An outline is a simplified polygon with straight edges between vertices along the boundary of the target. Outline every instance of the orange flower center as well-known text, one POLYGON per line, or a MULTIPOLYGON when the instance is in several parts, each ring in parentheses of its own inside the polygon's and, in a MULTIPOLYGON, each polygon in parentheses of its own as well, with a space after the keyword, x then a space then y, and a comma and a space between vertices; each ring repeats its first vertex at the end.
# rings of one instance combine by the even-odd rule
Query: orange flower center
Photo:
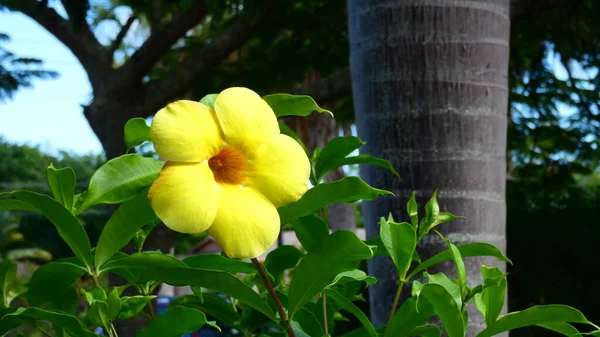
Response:
POLYGON ((214 177, 217 183, 238 185, 242 183, 245 178, 248 166, 247 160, 241 151, 236 148, 231 146, 228 146, 224 148, 216 155, 209 160, 208 164, 214 175, 214 177))

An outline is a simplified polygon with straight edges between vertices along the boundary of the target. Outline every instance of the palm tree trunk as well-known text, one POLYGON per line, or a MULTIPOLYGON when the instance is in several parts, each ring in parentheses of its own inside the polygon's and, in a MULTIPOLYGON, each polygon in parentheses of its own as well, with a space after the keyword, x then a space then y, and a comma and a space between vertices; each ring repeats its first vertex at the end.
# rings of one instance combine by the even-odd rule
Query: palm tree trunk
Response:
MULTIPOLYGON (((505 230, 506 136, 507 128, 509 32, 509 0, 415 0, 377 1, 349 0, 349 20, 352 84, 359 137, 366 141, 365 152, 391 160, 403 178, 397 179, 377 168, 365 167, 361 172, 364 179, 376 187, 391 189, 396 198, 381 198, 364 205, 365 223, 368 237, 378 235, 378 219, 391 211, 396 218, 405 219, 405 203, 414 189, 422 202, 438 187, 440 208, 467 218, 440 227, 444 235, 458 244, 483 240, 505 250, 505 230)), ((389 259, 374 259, 368 269, 380 281, 369 289, 372 320, 379 326, 387 321, 398 279, 392 275, 393 266, 389 259)), ((446 248, 444 243, 431 235, 418 247, 421 257, 426 258, 446 248)), ((484 259, 468 259, 466 263, 470 286, 481 280, 480 264, 499 265, 484 259)), ((468 336, 474 335, 484 326, 479 315, 470 310, 468 336)), ((452 265, 441 265, 437 271, 452 272, 452 265)))

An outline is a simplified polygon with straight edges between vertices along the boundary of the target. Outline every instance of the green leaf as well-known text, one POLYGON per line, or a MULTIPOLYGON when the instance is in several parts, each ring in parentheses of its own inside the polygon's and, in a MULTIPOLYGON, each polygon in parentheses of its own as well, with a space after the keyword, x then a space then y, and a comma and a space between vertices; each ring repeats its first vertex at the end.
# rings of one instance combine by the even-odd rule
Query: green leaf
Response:
POLYGON ((335 276, 334 281, 326 287, 330 288, 337 284, 342 284, 353 281, 364 281, 367 286, 377 283, 377 279, 375 277, 367 275, 365 272, 359 269, 355 269, 348 271, 342 272, 335 276))
POLYGON ((164 163, 156 159, 143 157, 137 154, 128 154, 112 159, 103 165, 95 172, 90 181, 90 185, 84 202, 78 210, 78 214, 94 205, 101 204, 113 204, 120 203, 133 198, 141 191, 152 183, 157 177, 164 163))
POLYGON ((85 272, 81 267, 71 263, 61 262, 51 262, 40 267, 34 272, 28 284, 27 298, 30 305, 39 307, 48 302, 59 302, 61 298, 85 272))
POLYGON ((500 314, 504 304, 507 285, 506 278, 500 269, 496 267, 490 268, 482 264, 481 268, 484 284, 488 280, 500 277, 502 278, 497 281, 498 285, 494 286, 485 287, 481 294, 480 300, 475 302, 480 304, 477 308, 484 316, 487 326, 490 326, 497 319, 500 314))
POLYGON ((195 332, 205 325, 209 325, 221 331, 215 322, 208 322, 204 313, 193 308, 179 306, 171 309, 159 315, 154 319, 145 327, 135 333, 135 337, 153 337, 157 336, 166 337, 179 337, 184 334, 195 332))
POLYGON ((478 334, 477 337, 490 337, 508 331, 523 327, 550 323, 557 322, 561 322, 582 323, 589 324, 589 322, 579 310, 565 305, 547 305, 543 306, 534 306, 522 311, 512 312, 500 318, 478 334))
POLYGON ((372 257, 373 253, 370 247, 366 245, 351 231, 340 230, 335 232, 324 239, 320 243, 314 250, 303 258, 296 269, 290 285, 289 294, 289 304, 288 308, 290 320, 297 310, 309 301, 326 287, 331 284, 337 275, 342 272, 356 269, 359 262, 372 257))
POLYGON ((368 239, 364 241, 366 245, 374 246, 376 247, 375 254, 375 256, 389 256, 389 254, 386 249, 380 236, 376 236, 368 239))
POLYGON ((366 329, 368 333, 371 337, 378 337, 378 335, 369 319, 359 308, 337 291, 330 289, 325 290, 325 294, 332 299, 344 310, 354 315, 361 323, 366 329))
POLYGON ((410 336, 432 337, 440 337, 441 333, 440 329, 436 326, 435 325, 427 324, 428 325, 423 325, 416 327, 411 331, 410 336))
POLYGON ((283 276, 284 270, 294 268, 298 263, 298 262, 304 255, 299 249, 294 246, 290 245, 284 245, 275 249, 268 254, 265 260, 265 266, 269 273, 273 276, 274 280, 274 285, 279 284, 283 276))
POLYGON ((349 203, 355 202, 359 200, 371 200, 380 195, 388 195, 393 193, 388 191, 374 188, 370 186, 361 179, 354 176, 348 176, 338 181, 322 183, 308 190, 301 199, 293 203, 283 206, 278 209, 282 225, 286 224, 294 219, 312 214, 319 209, 336 202, 349 203))
POLYGON ((445 288, 448 293, 452 296, 458 306, 462 306, 462 297, 461 290, 460 286, 453 282, 448 276, 443 273, 429 274, 426 272, 424 272, 424 277, 428 278, 428 282, 433 284, 437 284, 445 288))
POLYGON ((157 296, 143 296, 139 295, 137 296, 126 296, 120 298, 120 310, 117 317, 121 320, 128 319, 133 317, 137 315, 152 299, 157 296))
POLYGON ((145 252, 140 253, 135 253, 129 256, 116 259, 104 264, 100 270, 102 272, 118 269, 151 269, 164 268, 187 267, 185 263, 174 257, 163 253, 145 252))
POLYGON ((107 295, 107 299, 106 302, 108 306, 108 319, 111 321, 115 320, 118 316, 121 310, 121 300, 120 298, 118 289, 116 287, 112 287, 109 291, 107 295))
POLYGON ((310 96, 302 95, 294 95, 282 93, 276 94, 267 95, 262 97, 273 110, 277 117, 290 116, 294 115, 297 116, 306 116, 310 114, 314 111, 321 113, 329 113, 333 118, 333 113, 328 110, 320 108, 314 100, 310 96))
POLYGON ((303 148, 306 153, 308 153, 307 147, 306 146, 303 141, 298 134, 285 123, 286 122, 279 121, 279 124, 280 132, 294 139, 303 148))
POLYGON ((196 295, 183 295, 174 300, 169 307, 182 306, 192 307, 202 311, 227 325, 232 327, 236 327, 241 317, 237 311, 233 309, 232 305, 229 303, 222 297, 216 294, 208 293, 203 293, 202 298, 196 295))
MULTIPOLYGON (((491 244, 483 243, 470 243, 458 246, 456 246, 462 257, 487 256, 495 257, 499 260, 505 262, 512 263, 508 258, 504 256, 500 250, 491 244)), ((439 253, 418 265, 409 275, 407 278, 410 279, 420 272, 439 263, 452 260, 452 256, 449 250, 444 251, 439 253)))
POLYGON ((290 324, 294 333, 296 337, 312 337, 306 333, 302 328, 300 324, 296 321, 291 321, 290 324))
POLYGON ((17 266, 13 261, 9 260, 2 260, 0 263, 0 294, 1 298, 0 305, 0 310, 3 309, 8 308, 10 304, 9 293, 11 289, 9 288, 12 286, 16 276, 17 266))
POLYGON ((202 254, 185 258, 183 261, 186 265, 192 268, 209 270, 224 271, 231 273, 257 274, 257 269, 252 263, 234 259, 228 258, 224 256, 216 254, 202 254))
POLYGON ((38 308, 17 308, 14 312, 4 315, 0 321, 0 335, 3 335, 23 324, 29 322, 29 319, 34 319, 42 321, 49 321, 55 326, 62 328, 71 336, 84 337, 99 337, 99 336, 87 330, 83 324, 76 318, 70 315, 58 312, 49 311, 38 308))
POLYGON ((48 196, 28 191, 17 191, 10 194, 15 197, 28 203, 35 208, 54 224, 58 232, 61 237, 79 259, 89 268, 92 264, 91 247, 89 239, 83 227, 77 218, 59 202, 48 196))
POLYGON ((149 133, 150 129, 146 122, 144 118, 137 117, 139 118, 133 118, 127 121, 124 128, 124 139, 126 147, 128 151, 132 148, 139 145, 144 142, 149 140, 149 133))
POLYGON ((295 219, 290 222, 296 233, 297 238, 307 252, 311 252, 314 248, 321 240, 329 235, 329 230, 326 222, 318 216, 312 214, 307 216, 295 219))
POLYGON ((162 281, 165 283, 176 286, 186 285, 203 287, 235 298, 239 301, 261 312, 271 319, 276 321, 275 316, 268 304, 264 299, 251 288, 236 277, 229 273, 220 271, 195 269, 187 268, 149 269, 140 272, 140 279, 162 281))
POLYGON ((390 255, 394 264, 398 270, 400 279, 403 281, 412 261, 412 256, 417 244, 415 229, 409 224, 405 222, 399 223, 389 221, 382 217, 380 221, 380 236, 384 246, 390 255))
POLYGON ((340 160, 337 164, 338 167, 347 165, 366 164, 378 166, 388 169, 395 177, 400 177, 399 173, 395 170, 390 162, 384 159, 371 156, 367 154, 360 154, 356 156, 347 157, 340 160))
POLYGON ((466 271, 464 262, 458 248, 447 239, 444 239, 449 248, 448 251, 449 251, 456 266, 459 283, 460 289, 463 296, 467 294, 468 290, 466 283, 466 271))
POLYGON ((582 335, 576 328, 569 324, 564 322, 549 322, 551 323, 546 323, 538 324, 536 325, 549 330, 554 331, 563 335, 571 337, 574 336, 582 336, 582 335))
POLYGON ((350 136, 348 137, 337 137, 328 142, 321 152, 318 160, 315 166, 315 173, 316 181, 320 181, 328 172, 340 166, 338 163, 347 156, 364 144, 358 137, 350 136))
POLYGON ((214 103, 217 98, 219 94, 207 94, 209 95, 205 95, 199 102, 205 105, 214 110, 214 103))
POLYGON ((103 301, 94 301, 89 307, 85 316, 87 320, 98 326, 102 327, 106 330, 108 330, 110 326, 109 311, 108 304, 103 301))
POLYGON ((418 218, 418 206, 416 200, 416 194, 413 190, 411 197, 408 201, 406 207, 409 217, 414 228, 417 228, 419 223, 418 218))
POLYGON ((76 184, 76 177, 73 169, 69 168, 56 169, 51 163, 46 171, 48 184, 55 199, 60 203, 65 206, 66 209, 71 210, 73 205, 74 192, 76 184))
POLYGON ((417 327, 424 324, 428 319, 434 315, 433 308, 429 302, 425 300, 420 300, 417 302, 416 298, 411 297, 402 304, 395 314, 387 328, 384 335, 386 337, 404 337, 411 336, 412 331, 417 327))
POLYGON ((465 333, 465 327, 463 321, 463 317, 460 308, 450 293, 445 288, 440 285, 431 283, 426 283, 422 288, 419 294, 419 301, 426 299, 432 306, 434 311, 441 320, 448 337, 464 337, 465 333))
POLYGON ((104 302, 107 300, 107 295, 105 291, 101 286, 97 285, 96 285, 89 291, 84 290, 86 289, 81 289, 82 293, 83 293, 88 304, 92 304, 97 301, 104 302))
POLYGON ((434 224, 438 217, 440 212, 437 197, 438 190, 436 189, 433 194, 429 201, 425 204, 425 218, 424 218, 420 228, 420 236, 425 235, 429 230, 429 229, 433 228, 434 224))
POLYGON ((38 212, 38 210, 34 207, 28 203, 20 200, 10 199, 0 199, 0 211, 21 211, 34 212, 38 212))
POLYGON ((102 266, 106 261, 118 251, 129 243, 139 229, 155 220, 156 216, 150 205, 146 192, 144 191, 135 197, 121 204, 117 210, 112 215, 103 230, 98 241, 95 253, 95 264, 97 268, 102 266))

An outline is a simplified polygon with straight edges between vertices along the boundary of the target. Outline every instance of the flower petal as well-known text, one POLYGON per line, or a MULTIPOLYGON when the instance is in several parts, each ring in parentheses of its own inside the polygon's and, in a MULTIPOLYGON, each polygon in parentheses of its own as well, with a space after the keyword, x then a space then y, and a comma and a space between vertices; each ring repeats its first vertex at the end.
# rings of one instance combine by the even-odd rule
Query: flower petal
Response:
POLYGON ((310 173, 310 163, 308 158, 301 146, 293 139, 287 135, 279 134, 271 137, 266 141, 256 150, 251 158, 247 186, 255 188, 264 195, 277 207, 297 200, 307 191, 310 173))
POLYGON ((220 190, 213 177, 213 173, 208 166, 207 162, 199 163, 189 163, 167 162, 163 167, 157 179, 150 188, 148 195, 152 207, 157 215, 169 229, 182 233, 200 233, 205 231, 211 226, 217 213, 220 190))
POLYGON ((276 242, 280 229, 280 220, 277 211, 267 198, 251 188, 244 188, 238 185, 222 185, 218 210, 214 223, 207 232, 215 239, 227 256, 231 258, 253 258, 262 255, 276 242))
POLYGON ((201 162, 211 157, 218 152, 223 143, 222 133, 214 111, 201 103, 185 100, 180 100, 169 104, 155 115, 150 128, 150 137, 158 154, 168 160, 182 162, 201 162))
POLYGON ((280 132, 278 123, 275 114, 269 105, 257 94, 253 91, 246 88, 235 87, 224 90, 220 93, 214 103, 216 113, 226 141, 230 144, 241 147, 250 152, 271 136, 280 132))

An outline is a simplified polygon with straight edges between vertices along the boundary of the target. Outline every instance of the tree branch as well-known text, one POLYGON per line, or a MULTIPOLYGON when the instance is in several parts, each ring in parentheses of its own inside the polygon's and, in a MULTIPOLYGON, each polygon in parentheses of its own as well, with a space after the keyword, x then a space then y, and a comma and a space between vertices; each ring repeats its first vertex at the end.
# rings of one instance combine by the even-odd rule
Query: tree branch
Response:
POLYGON ((127 80, 134 81, 140 80, 172 46, 177 40, 185 36, 186 32, 197 25, 205 16, 207 11, 204 1, 197 0, 190 8, 184 10, 177 14, 167 23, 158 26, 148 39, 144 43, 120 69, 121 74, 128 77, 127 80))
POLYGON ((39 2, 35 0, 9 0, 4 3, 9 9, 19 11, 33 19, 57 38, 72 52, 86 70, 91 81, 94 82, 93 73, 100 73, 105 72, 110 66, 108 62, 104 57, 104 49, 96 39, 87 25, 76 31, 71 23, 59 15, 55 10, 44 5, 44 2, 39 2))
POLYGON ((129 31, 131 27, 136 20, 137 19, 135 15, 131 15, 126 22, 119 32, 115 39, 111 44, 108 51, 109 58, 112 59, 115 52, 121 45, 125 37, 129 31))

